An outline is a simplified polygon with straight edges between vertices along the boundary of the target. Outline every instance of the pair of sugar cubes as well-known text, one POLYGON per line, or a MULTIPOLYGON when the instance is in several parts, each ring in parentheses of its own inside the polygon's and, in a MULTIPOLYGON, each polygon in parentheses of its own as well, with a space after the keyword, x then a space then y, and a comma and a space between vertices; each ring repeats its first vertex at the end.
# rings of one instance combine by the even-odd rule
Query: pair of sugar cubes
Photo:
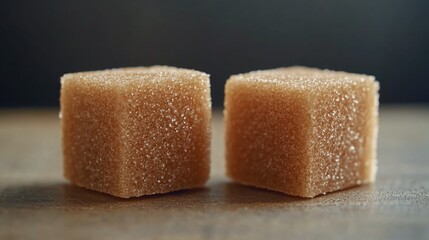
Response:
MULTIPOLYGON (((160 66, 154 66, 65 74, 61 80, 61 122, 65 177, 78 186, 125 198, 161 193, 204 186, 209 177, 210 168, 211 104, 209 75, 198 71, 160 66)), ((372 76, 301 67, 290 67, 232 75, 226 84, 225 93, 226 164, 228 176, 239 183, 282 192, 295 196, 310 197, 374 181, 376 170, 376 145, 378 122, 378 84, 372 76)))

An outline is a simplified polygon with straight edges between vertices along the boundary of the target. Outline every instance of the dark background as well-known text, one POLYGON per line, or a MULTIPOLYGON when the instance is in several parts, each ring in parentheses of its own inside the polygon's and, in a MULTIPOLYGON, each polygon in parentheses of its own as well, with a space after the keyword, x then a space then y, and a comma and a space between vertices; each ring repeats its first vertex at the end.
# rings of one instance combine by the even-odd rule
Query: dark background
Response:
POLYGON ((201 70, 211 74, 213 103, 218 107, 222 106, 224 82, 229 75, 253 70, 292 65, 303 65, 375 75, 381 83, 381 103, 429 103, 429 1, 402 0, 316 1, 113 1, 21 1, 0 1, 0 75, 1 79, 0 107, 58 106, 59 90, 59 78, 63 73, 117 67, 162 64, 201 70))

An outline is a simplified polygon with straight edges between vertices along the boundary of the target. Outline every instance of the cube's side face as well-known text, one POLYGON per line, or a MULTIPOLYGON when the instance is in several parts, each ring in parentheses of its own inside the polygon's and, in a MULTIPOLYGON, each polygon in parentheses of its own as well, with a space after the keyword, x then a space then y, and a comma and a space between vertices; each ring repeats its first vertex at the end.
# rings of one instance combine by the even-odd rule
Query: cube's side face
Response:
POLYGON ((226 85, 225 96, 226 149, 227 171, 228 176, 240 183, 283 192, 291 195, 306 196, 306 191, 308 172, 308 165, 307 146, 310 124, 307 99, 304 92, 291 89, 284 89, 261 83, 251 83, 240 81, 233 81, 229 80, 226 85))
POLYGON ((312 107, 311 108, 311 115, 313 123, 312 134, 310 145, 311 178, 309 187, 312 196, 345 188, 373 181, 375 176, 376 158, 376 142, 378 123, 378 84, 373 81, 364 81, 352 84, 341 84, 322 90, 314 91, 311 96, 312 107))
POLYGON ((150 81, 143 83, 139 81, 130 81, 121 93, 122 103, 121 107, 125 112, 126 118, 123 123, 123 152, 127 156, 124 160, 124 166, 122 178, 124 194, 128 196, 138 196, 166 192, 203 186, 209 177, 210 165, 211 105, 209 78, 201 79, 189 79, 185 77, 175 76, 176 80, 150 81))
POLYGON ((60 100, 62 120, 61 118, 64 173, 65 177, 75 184, 87 188, 103 192, 109 193, 118 191, 118 184, 119 176, 117 171, 120 159, 119 139, 119 123, 115 114, 117 111, 116 89, 112 88, 101 88, 97 86, 82 82, 81 80, 68 77, 62 80, 61 96, 60 100))

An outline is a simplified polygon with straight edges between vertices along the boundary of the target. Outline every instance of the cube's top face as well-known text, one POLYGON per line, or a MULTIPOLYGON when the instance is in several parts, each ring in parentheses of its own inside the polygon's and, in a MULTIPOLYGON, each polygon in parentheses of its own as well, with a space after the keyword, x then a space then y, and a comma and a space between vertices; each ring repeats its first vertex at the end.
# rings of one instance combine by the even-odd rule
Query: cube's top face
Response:
POLYGON ((289 67, 266 70, 254 71, 247 73, 230 76, 232 77, 228 80, 232 82, 255 83, 265 83, 273 88, 302 90, 308 92, 315 92, 336 86, 348 84, 353 85, 353 84, 370 83, 375 82, 375 78, 372 76, 360 74, 356 74, 337 71, 325 70, 296 66, 294 67, 289 67))
POLYGON ((165 98, 171 98, 172 96, 181 95, 192 92, 200 96, 205 106, 211 108, 210 87, 210 80, 208 74, 194 70, 184 69, 166 66, 153 66, 149 67, 134 67, 72 73, 66 74, 61 78, 62 92, 68 90, 75 93, 87 91, 90 98, 95 97, 114 96, 118 96, 121 102, 125 100, 130 103, 141 93, 145 94, 145 101, 151 102, 150 98, 156 96, 161 97, 160 90, 165 98))
POLYGON ((80 84, 85 84, 102 88, 116 88, 137 82, 141 84, 151 83, 166 84, 177 82, 178 83, 186 83, 190 81, 198 81, 209 82, 209 75, 205 73, 194 70, 183 69, 179 68, 164 66, 154 66, 150 67, 135 67, 112 69, 65 74, 61 79, 63 84, 69 81, 79 81, 80 84))

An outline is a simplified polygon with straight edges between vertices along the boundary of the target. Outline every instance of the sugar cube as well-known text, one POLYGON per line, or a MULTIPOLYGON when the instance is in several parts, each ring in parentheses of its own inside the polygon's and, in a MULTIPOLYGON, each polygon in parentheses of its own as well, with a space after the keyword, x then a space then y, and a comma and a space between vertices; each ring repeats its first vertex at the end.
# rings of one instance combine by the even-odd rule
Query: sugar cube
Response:
POLYGON ((225 111, 227 175, 235 181, 244 184, 277 191, 296 196, 310 197, 374 181, 376 172, 376 152, 378 128, 378 93, 379 85, 373 76, 302 67, 290 67, 232 75, 226 83, 225 96, 225 111))
POLYGON ((60 99, 64 174, 73 184, 124 198, 161 193, 203 186, 208 179, 209 171, 211 105, 209 76, 203 72, 161 66, 114 69, 99 71, 65 74, 61 79, 62 86, 60 99))

